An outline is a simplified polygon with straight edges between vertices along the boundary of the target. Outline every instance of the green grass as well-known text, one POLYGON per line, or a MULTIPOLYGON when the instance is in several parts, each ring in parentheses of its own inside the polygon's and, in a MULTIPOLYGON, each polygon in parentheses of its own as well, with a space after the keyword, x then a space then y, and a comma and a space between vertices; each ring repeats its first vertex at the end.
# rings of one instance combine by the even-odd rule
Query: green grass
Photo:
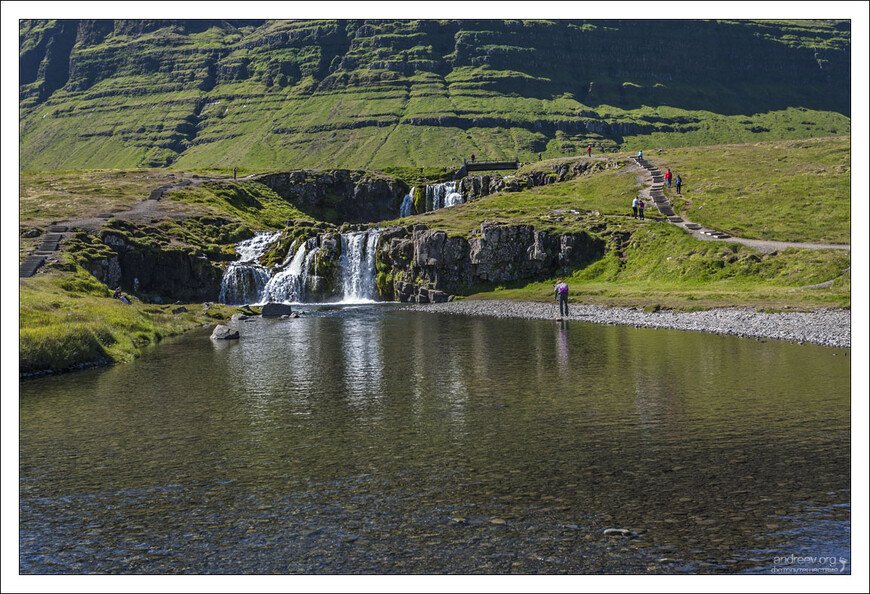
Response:
MULTIPOLYGON (((24 169, 174 167, 270 169, 292 163, 294 168, 450 167, 472 154, 491 159, 551 157, 577 155, 591 142, 598 152, 775 140, 850 134, 847 67, 852 27, 845 21, 701 21, 673 23, 673 40, 630 21, 600 25, 567 21, 487 22, 483 31, 475 21, 348 23, 325 21, 270 21, 259 27, 237 28, 225 22, 200 32, 182 23, 149 23, 145 32, 117 30, 98 42, 77 44, 71 57, 77 66, 70 81, 43 102, 38 96, 43 74, 35 66, 31 82, 20 86, 20 163, 24 169), (605 49, 637 41, 650 47, 646 69, 605 49), (783 64, 781 69, 735 72, 724 61, 735 53, 741 58, 783 64), (687 56, 703 62, 691 79, 677 71, 662 79, 661 64, 682 63, 687 56), (215 52, 221 53, 217 76, 207 65, 215 52), (825 86, 817 76, 824 70, 834 80, 825 86), (691 47, 703 47, 709 51, 691 55, 691 47)), ((20 26, 20 55, 36 60, 40 38, 54 28, 43 21, 23 21, 20 26)))
POLYGON ((206 182, 197 187, 186 188, 165 195, 164 199, 176 201, 203 207, 212 214, 226 216, 245 223, 256 229, 279 229, 284 227, 288 220, 313 220, 265 185, 250 181, 206 182))
MULTIPOLYGON (((446 209, 436 210, 404 219, 383 223, 420 223, 458 235, 466 235, 477 229, 483 221, 534 225, 536 229, 561 232, 583 229, 589 220, 603 220, 609 217, 621 217, 631 212, 630 203, 641 186, 627 167, 628 159, 615 157, 609 160, 614 166, 590 175, 583 175, 564 182, 528 188, 513 192, 503 191, 446 209), (573 214, 564 211, 578 211, 573 214)), ((520 170, 520 174, 537 170, 552 171, 552 166, 579 159, 566 159, 533 163, 520 170)), ((653 209, 648 209, 649 218, 653 220, 663 218, 653 209)), ((640 221, 629 224, 643 225, 640 221)))
POLYGON ((673 191, 668 194, 678 212, 686 209, 686 218, 740 237, 783 241, 846 244, 850 242, 851 226, 851 153, 849 137, 840 137, 734 145, 727 145, 668 150, 665 154, 651 154, 648 158, 662 168, 668 167, 683 178, 683 202, 673 191))
MULTIPOLYGON (((851 265, 850 255, 840 250, 822 250, 788 249, 768 256, 737 244, 697 241, 684 232, 663 223, 654 223, 632 232, 627 243, 616 245, 612 235, 608 253, 601 259, 585 267, 574 270, 564 276, 571 287, 572 302, 581 303, 641 307, 656 305, 666 308, 690 310, 737 305, 766 309, 837 307, 851 307, 851 274, 843 272, 851 265), (829 280, 835 280, 830 288, 806 288, 829 280)), ((476 299, 509 299, 535 301, 552 301, 554 279, 541 282, 519 282, 505 286, 473 287, 466 295, 476 299)))
POLYGON ((189 313, 171 314, 175 307, 144 304, 136 301, 128 305, 112 298, 108 288, 82 269, 70 264, 72 271, 52 270, 19 282, 19 373, 57 372, 83 365, 116 363, 130 361, 141 353, 142 349, 163 339, 203 325, 219 323, 232 315, 237 309, 215 304, 205 313, 200 304, 188 305, 189 313))

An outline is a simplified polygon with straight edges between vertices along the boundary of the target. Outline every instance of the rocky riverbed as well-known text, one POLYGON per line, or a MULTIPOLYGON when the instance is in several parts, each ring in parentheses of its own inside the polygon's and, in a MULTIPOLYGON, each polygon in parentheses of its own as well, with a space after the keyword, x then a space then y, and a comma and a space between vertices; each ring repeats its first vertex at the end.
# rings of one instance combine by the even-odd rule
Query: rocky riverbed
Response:
MULTIPOLYGON (((761 313, 749 308, 723 308, 692 312, 661 311, 649 312, 634 308, 571 304, 569 319, 603 324, 696 331, 761 339, 774 339, 842 348, 851 348, 851 311, 839 309, 826 309, 810 312, 761 313)), ((455 302, 420 305, 421 311, 467 315, 483 315, 503 318, 554 319, 558 317, 558 310, 555 303, 496 301, 453 301, 455 302)))

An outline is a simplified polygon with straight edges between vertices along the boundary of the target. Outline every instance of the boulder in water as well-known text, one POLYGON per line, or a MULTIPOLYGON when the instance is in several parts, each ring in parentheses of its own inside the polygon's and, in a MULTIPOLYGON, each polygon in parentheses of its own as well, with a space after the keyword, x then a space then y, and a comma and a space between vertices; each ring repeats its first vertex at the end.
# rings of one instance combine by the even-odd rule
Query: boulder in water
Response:
POLYGON ((220 340, 239 339, 239 331, 233 331, 228 327, 219 323, 215 328, 211 336, 211 340, 220 340))
POLYGON ((290 305, 278 303, 267 303, 262 308, 262 317, 279 317, 283 315, 288 315, 292 314, 292 309, 290 305))
POLYGON ((231 320, 234 321, 242 321, 246 320, 250 317, 249 316, 241 313, 236 313, 232 315, 231 320))

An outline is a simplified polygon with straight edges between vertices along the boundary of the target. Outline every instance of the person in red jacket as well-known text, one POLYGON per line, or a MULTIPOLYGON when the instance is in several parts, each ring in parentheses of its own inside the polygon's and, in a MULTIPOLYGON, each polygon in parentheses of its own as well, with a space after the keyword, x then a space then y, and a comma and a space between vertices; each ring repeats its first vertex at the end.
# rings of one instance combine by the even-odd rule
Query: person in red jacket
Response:
POLYGON ((588 147, 587 145, 587 154, 590 158, 591 156, 592 149, 590 144, 588 147))
POLYGON ((670 169, 668 167, 668 169, 664 176, 668 189, 669 188, 671 187, 672 179, 673 175, 670 169))

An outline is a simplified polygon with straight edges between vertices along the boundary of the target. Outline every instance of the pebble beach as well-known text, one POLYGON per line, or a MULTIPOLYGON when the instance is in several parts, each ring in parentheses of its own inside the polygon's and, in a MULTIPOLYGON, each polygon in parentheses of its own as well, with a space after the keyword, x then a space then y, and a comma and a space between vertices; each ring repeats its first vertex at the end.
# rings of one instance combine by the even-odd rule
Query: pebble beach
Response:
MULTIPOLYGON (((753 338, 783 340, 800 343, 809 343, 838 348, 851 348, 851 310, 825 309, 809 312, 762 313, 750 308, 720 308, 703 311, 688 312, 666 311, 646 312, 639 308, 571 304, 569 320, 614 325, 694 331, 753 338)), ((421 311, 463 315, 555 320, 559 315, 555 303, 462 300, 445 303, 419 305, 421 311)))

